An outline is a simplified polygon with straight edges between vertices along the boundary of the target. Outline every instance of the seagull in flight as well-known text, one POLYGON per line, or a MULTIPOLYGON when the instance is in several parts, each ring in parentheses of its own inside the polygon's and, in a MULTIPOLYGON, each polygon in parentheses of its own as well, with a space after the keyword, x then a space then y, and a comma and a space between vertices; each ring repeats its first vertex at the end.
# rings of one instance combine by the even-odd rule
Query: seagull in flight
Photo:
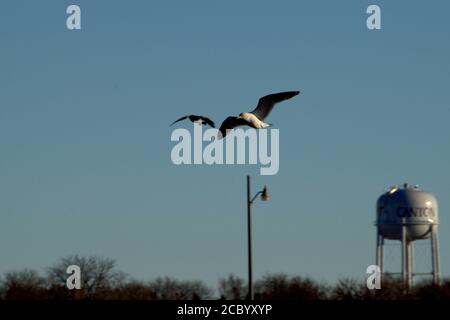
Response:
POLYGON ((276 104, 285 100, 287 100, 299 94, 301 91, 288 91, 272 94, 270 94, 260 98, 258 103, 256 107, 253 111, 241 113, 238 117, 232 116, 227 117, 222 123, 219 129, 222 137, 225 137, 229 130, 231 130, 236 127, 246 125, 258 129, 263 128, 267 128, 272 125, 264 122, 264 121, 271 111, 276 104))
POLYGON ((188 116, 184 116, 173 122, 170 126, 171 126, 176 123, 183 120, 188 119, 192 122, 195 123, 202 125, 206 125, 207 124, 211 126, 213 128, 215 128, 214 122, 209 118, 205 116, 197 115, 186 115, 188 116))

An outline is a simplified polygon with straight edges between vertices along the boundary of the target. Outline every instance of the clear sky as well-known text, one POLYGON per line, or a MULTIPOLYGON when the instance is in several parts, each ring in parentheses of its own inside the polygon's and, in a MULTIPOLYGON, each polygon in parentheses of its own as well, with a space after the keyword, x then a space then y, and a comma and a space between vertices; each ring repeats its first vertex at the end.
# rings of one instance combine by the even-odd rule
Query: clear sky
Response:
MULTIPOLYGON (((245 174, 252 174, 254 192, 267 183, 272 201, 254 203, 254 268, 255 278, 272 271, 303 275, 330 282, 343 277, 364 278, 367 265, 375 263, 375 201, 391 185, 409 182, 434 193, 440 202, 441 267, 443 275, 450 276, 450 34, 450 1, 145 1, 34 1, 2 0, 0 10, 0 272, 27 267, 41 271, 68 254, 98 255, 117 259, 118 267, 139 280, 168 275, 182 279, 200 279, 215 287, 219 278, 231 272, 246 278, 246 213, 245 174), (280 171, 274 176, 259 176, 259 166, 174 166, 170 160, 172 121, 186 114, 207 114, 219 124, 226 116, 252 110, 261 95, 284 90, 301 90, 302 94, 278 106, 267 120, 280 130, 280 171), (82 9, 82 31, 68 31, 66 27, 66 7, 74 2, 82 9), (366 27, 367 5, 378 4, 382 11, 382 30, 370 32, 366 27)), ((192 124, 188 122, 179 125, 192 129, 192 124)))

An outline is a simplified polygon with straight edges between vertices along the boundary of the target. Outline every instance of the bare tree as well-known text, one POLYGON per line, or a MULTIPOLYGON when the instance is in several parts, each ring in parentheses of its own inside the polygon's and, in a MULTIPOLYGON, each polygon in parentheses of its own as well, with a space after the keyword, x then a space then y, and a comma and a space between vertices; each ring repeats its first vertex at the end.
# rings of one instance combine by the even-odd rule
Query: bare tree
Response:
POLYGON ((162 278, 160 277, 149 283, 149 287, 152 291, 156 293, 158 299, 178 300, 197 299, 209 299, 212 295, 212 290, 200 281, 180 281, 167 277, 162 278))
POLYGON ((255 290, 262 299, 286 299, 309 300, 326 299, 326 287, 317 283, 309 278, 295 277, 290 278, 284 274, 276 274, 272 275, 270 274, 265 276, 255 284, 255 290))
POLYGON ((4 278, 0 283, 0 294, 2 299, 8 300, 31 299, 42 299, 46 297, 46 282, 44 278, 39 275, 37 271, 28 269, 24 269, 24 270, 8 272, 5 274, 4 278))
POLYGON ((104 299, 121 300, 154 300, 158 298, 156 293, 151 290, 149 286, 139 281, 135 280, 131 280, 131 281, 124 283, 120 285, 116 288, 111 290, 103 296, 104 299))
POLYGON ((219 281, 219 293, 222 298, 226 299, 239 300, 243 298, 247 291, 245 284, 244 286, 245 281, 241 278, 230 273, 227 278, 221 278, 219 281))
POLYGON ((450 301, 450 279, 443 279, 441 285, 434 285, 431 281, 427 281, 420 283, 418 283, 415 289, 415 295, 417 299, 424 300, 445 300, 450 301))
POLYGON ((336 285, 332 289, 330 296, 330 298, 334 300, 361 300, 367 297, 366 287, 364 282, 359 281, 350 278, 346 278, 338 281, 336 285))
POLYGON ((77 255, 64 258, 58 263, 48 269, 48 278, 52 286, 57 287, 66 287, 66 281, 69 275, 66 272, 68 266, 72 265, 76 265, 80 267, 81 275, 81 288, 86 298, 92 298, 96 295, 98 295, 105 291, 115 287, 122 283, 125 277, 123 273, 115 270, 115 260, 93 256, 89 257, 81 257, 77 255))

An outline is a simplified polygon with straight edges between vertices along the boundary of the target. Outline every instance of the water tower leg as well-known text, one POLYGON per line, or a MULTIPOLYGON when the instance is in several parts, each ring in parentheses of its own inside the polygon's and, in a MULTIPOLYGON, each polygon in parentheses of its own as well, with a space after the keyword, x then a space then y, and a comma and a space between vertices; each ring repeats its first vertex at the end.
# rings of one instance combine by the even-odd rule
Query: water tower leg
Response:
POLYGON ((431 243, 432 261, 433 284, 438 285, 440 284, 440 272, 439 251, 439 246, 437 232, 437 225, 433 224, 431 226, 431 243))
POLYGON ((414 285, 414 279, 415 275, 414 274, 415 270, 414 265, 414 243, 412 240, 409 244, 409 253, 410 263, 409 261, 410 269, 410 287, 413 287, 414 285))
POLYGON ((382 280, 384 272, 384 239, 383 237, 377 229, 377 239, 376 258, 376 264, 380 269, 380 280, 382 280))
POLYGON ((381 241, 380 250, 380 270, 383 275, 384 273, 384 238, 381 234, 380 237, 380 243, 381 241))
POLYGON ((413 284, 413 242, 411 241, 407 241, 407 269, 407 284, 408 288, 412 288, 413 284))
POLYGON ((403 220, 402 227, 401 247, 402 253, 402 279, 404 284, 406 285, 408 284, 407 277, 408 272, 407 253, 407 248, 406 229, 406 225, 404 221, 403 220))

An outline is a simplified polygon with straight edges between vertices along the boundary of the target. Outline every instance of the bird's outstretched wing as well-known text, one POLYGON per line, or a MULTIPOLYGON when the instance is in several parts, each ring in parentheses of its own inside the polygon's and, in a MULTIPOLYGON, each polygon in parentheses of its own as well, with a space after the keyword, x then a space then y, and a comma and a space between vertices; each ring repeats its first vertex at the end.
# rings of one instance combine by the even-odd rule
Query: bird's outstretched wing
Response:
POLYGON ((259 99, 258 105, 256 107, 252 112, 259 120, 263 121, 268 115, 274 106, 276 104, 280 102, 291 98, 299 94, 299 91, 290 91, 286 92, 283 92, 267 95, 259 99))
POLYGON ((248 122, 244 119, 239 117, 232 116, 228 116, 222 123, 219 129, 220 133, 222 137, 225 137, 227 133, 227 130, 231 130, 236 127, 239 126, 248 125, 252 126, 252 124, 248 122))
POLYGON ((203 116, 201 116, 202 120, 207 124, 213 128, 215 128, 215 124, 214 123, 210 118, 203 116))
POLYGON ((200 124, 205 124, 205 123, 209 125, 213 128, 215 128, 214 122, 209 118, 205 116, 197 115, 189 115, 182 117, 174 122, 169 126, 171 126, 176 123, 183 120, 188 119, 192 122, 200 124))
POLYGON ((183 120, 187 119, 189 116, 184 116, 175 121, 169 126, 171 126, 176 123, 183 120))

